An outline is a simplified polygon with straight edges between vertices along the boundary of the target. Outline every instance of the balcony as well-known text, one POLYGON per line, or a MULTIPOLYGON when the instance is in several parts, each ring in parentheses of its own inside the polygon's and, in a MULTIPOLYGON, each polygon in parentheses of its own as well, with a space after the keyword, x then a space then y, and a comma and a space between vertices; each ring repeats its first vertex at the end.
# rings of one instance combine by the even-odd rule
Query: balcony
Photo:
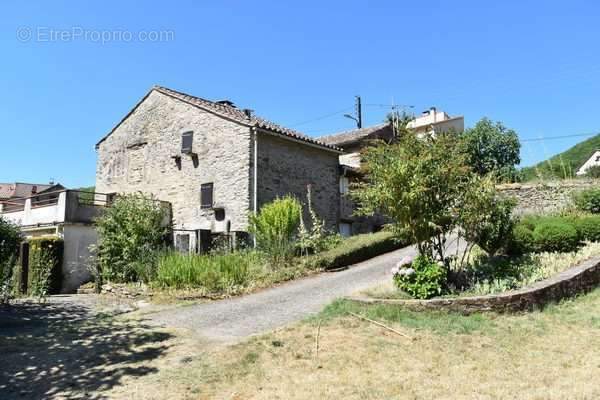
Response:
POLYGON ((114 195, 73 190, 63 190, 55 192, 45 193, 27 198, 15 199, 0 203, 0 214, 6 219, 22 227, 67 223, 91 223, 95 217, 99 215, 102 209, 110 204, 114 195))

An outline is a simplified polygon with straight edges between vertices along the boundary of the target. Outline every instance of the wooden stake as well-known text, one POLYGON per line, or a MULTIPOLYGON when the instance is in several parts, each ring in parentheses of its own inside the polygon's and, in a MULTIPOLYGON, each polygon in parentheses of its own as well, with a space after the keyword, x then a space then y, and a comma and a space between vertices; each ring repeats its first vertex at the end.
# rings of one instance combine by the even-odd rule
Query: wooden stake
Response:
POLYGON ((321 327, 322 319, 320 319, 318 325, 316 339, 316 358, 318 358, 319 348, 319 343, 320 331, 321 327))
POLYGON ((390 331, 406 338, 410 340, 414 340, 414 338, 404 333, 394 329, 381 323, 368 318, 362 316, 352 312, 349 312, 349 314, 355 317, 369 322, 381 327, 390 331))

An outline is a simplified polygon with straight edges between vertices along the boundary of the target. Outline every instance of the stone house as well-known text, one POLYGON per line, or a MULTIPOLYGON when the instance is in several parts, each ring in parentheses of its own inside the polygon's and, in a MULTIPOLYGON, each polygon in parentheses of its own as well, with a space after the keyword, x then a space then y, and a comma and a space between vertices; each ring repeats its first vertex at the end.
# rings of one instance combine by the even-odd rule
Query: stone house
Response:
POLYGON ((238 108, 230 101, 211 101, 155 85, 132 109, 96 146, 97 153, 96 190, 103 193, 142 193, 170 203, 175 245, 183 251, 205 251, 217 234, 232 237, 246 236, 249 213, 258 211, 263 204, 290 193, 306 204, 307 186, 311 184, 314 209, 325 222, 328 229, 337 230, 339 215, 339 193, 338 186, 340 149, 253 115, 251 110, 238 108))
MULTIPOLYGON (((345 153, 339 156, 340 170, 340 215, 339 232, 344 236, 377 231, 388 222, 381 214, 367 217, 355 215, 356 205, 348 195, 349 187, 355 182, 359 181, 362 177, 360 151, 373 140, 393 141, 395 136, 394 130, 391 123, 387 122, 367 127, 333 134, 320 137, 319 140, 326 144, 341 148, 345 153)), ((423 112, 420 116, 413 119, 407 124, 407 128, 419 135, 434 135, 441 132, 451 132, 460 133, 464 131, 464 116, 451 117, 443 111, 438 111, 434 106, 423 112)))

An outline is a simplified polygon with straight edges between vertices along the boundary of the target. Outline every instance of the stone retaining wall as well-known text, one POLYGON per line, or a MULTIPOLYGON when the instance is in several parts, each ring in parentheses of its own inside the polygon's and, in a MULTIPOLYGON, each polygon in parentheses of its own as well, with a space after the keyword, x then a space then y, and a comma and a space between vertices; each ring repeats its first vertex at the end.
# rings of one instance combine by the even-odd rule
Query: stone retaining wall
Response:
POLYGON ((368 297, 357 296, 345 297, 349 300, 369 304, 381 304, 398 306, 418 311, 429 310, 443 310, 469 314, 475 312, 493 311, 498 312, 514 312, 540 308, 551 302, 556 302, 569 297, 592 290, 600 283, 600 255, 577 266, 549 278, 522 289, 493 295, 422 300, 377 299, 368 297))
POLYGON ((502 194, 516 198, 517 202, 517 206, 515 210, 516 214, 546 213, 560 210, 570 205, 572 193, 593 187, 600 187, 600 180, 581 180, 577 180, 537 183, 530 184, 526 183, 519 183, 498 185, 498 189, 502 194))

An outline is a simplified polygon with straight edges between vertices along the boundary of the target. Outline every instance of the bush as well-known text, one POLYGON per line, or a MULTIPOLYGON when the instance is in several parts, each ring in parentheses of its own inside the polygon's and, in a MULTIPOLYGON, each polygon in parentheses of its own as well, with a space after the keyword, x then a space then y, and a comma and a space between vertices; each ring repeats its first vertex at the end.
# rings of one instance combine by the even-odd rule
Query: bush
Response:
POLYGON ((571 252, 578 248, 583 237, 580 228, 578 228, 579 219, 572 216, 538 216, 534 215, 525 217, 514 226, 509 244, 507 247, 507 253, 513 255, 535 252, 571 252))
POLYGON ((581 239, 593 242, 597 242, 600 241, 600 215, 590 215, 574 219, 575 226, 579 234, 581 239))
POLYGON ((28 290, 29 294, 39 297, 44 297, 49 294, 56 294, 60 293, 62 286, 63 274, 62 270, 64 243, 62 239, 53 237, 41 237, 29 239, 29 259, 28 282, 28 290))
POLYGON ((140 279, 140 260, 144 260, 148 254, 164 246, 169 236, 169 227, 164 224, 166 213, 165 205, 155 200, 143 198, 133 195, 117 196, 117 198, 95 222, 99 236, 99 244, 97 250, 98 262, 102 278, 113 282, 125 282, 136 281, 140 279))
POLYGON ((591 188, 577 192, 572 195, 572 198, 576 208, 581 211, 587 212, 595 214, 600 213, 600 189, 591 188))
POLYGON ((579 247, 580 243, 579 235, 575 227, 567 221, 543 221, 536 226, 533 232, 533 238, 536 251, 543 252, 570 252, 575 250, 579 247))
POLYGON ((22 240, 20 232, 17 226, 5 220, 0 215, 0 304, 8 302, 13 290, 13 285, 14 281, 13 277, 14 273, 14 267, 17 260, 19 247, 22 240))
POLYGON ((158 286, 179 289, 191 288, 204 289, 206 293, 221 294, 235 292, 237 288, 244 287, 249 283, 252 267, 261 261, 256 252, 234 252, 223 254, 200 255, 196 254, 184 254, 173 251, 159 254, 155 282, 158 286))
POLYGON ((594 165, 587 169, 585 173, 585 176, 589 178, 600 178, 600 165, 594 165))
POLYGON ((394 283, 399 289, 409 294, 413 297, 419 299, 428 299, 437 295, 441 295, 447 278, 447 271, 445 267, 439 263, 431 260, 423 256, 419 256, 410 264, 410 267, 405 268, 394 274, 394 283))
POLYGON ((511 255, 517 255, 531 252, 535 251, 535 245, 533 235, 533 229, 525 223, 518 223, 513 227, 512 234, 507 246, 507 253, 511 255))
POLYGON ((255 236, 257 248, 265 253, 275 264, 289 259, 293 256, 295 247, 294 241, 300 222, 302 211, 302 206, 298 200, 290 196, 277 199, 263 206, 258 214, 250 214, 250 232, 255 236))
POLYGON ((313 269, 322 269, 329 270, 343 267, 367 260, 367 259, 401 248, 411 243, 407 234, 394 235, 396 234, 386 231, 379 231, 381 232, 357 235, 346 238, 336 247, 318 254, 307 257, 305 261, 306 266, 313 269))

